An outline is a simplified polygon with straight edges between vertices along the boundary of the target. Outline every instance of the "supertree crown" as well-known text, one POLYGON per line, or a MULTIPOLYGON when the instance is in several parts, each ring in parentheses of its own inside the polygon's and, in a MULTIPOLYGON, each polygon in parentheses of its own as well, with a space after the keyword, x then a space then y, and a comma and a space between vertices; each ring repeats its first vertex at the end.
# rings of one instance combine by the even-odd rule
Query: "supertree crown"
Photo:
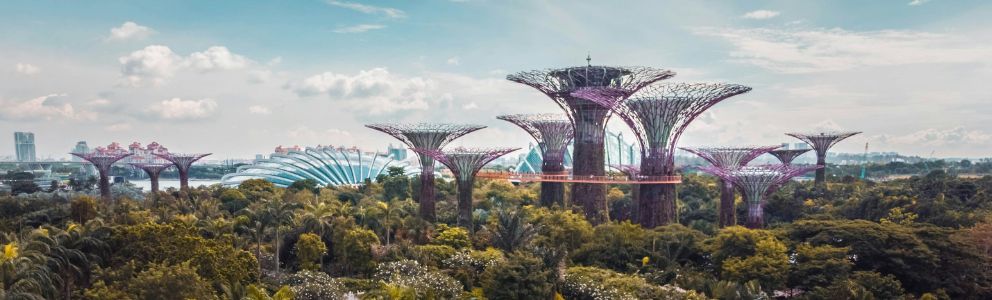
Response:
POLYGON ((439 149, 453 140, 472 132, 485 128, 487 126, 475 125, 452 124, 440 123, 426 123, 404 124, 382 123, 378 124, 368 124, 366 127, 386 133, 398 139, 411 148, 439 149))
POLYGON ((179 170, 184 172, 186 170, 195 162, 199 160, 204 157, 211 155, 211 153, 167 153, 163 154, 155 153, 155 155, 174 164, 177 168, 179 170))
POLYGON ((791 164, 794 159, 803 154, 811 150, 812 149, 781 149, 769 151, 769 153, 777 158, 781 163, 786 164, 791 164))
POLYGON ((567 117, 563 114, 554 114, 547 113, 543 114, 524 114, 506 115, 498 116, 497 119, 507 121, 520 127, 529 133, 537 142, 542 151, 542 157, 549 159, 562 159, 569 143, 572 140, 574 131, 571 123, 567 117))
POLYGON ((624 101, 620 97, 623 93, 611 88, 582 89, 575 92, 575 96, 584 98, 612 109, 628 124, 640 141, 642 154, 652 154, 663 155, 663 159, 670 161, 674 153, 675 145, 685 128, 699 115, 712 106, 730 97, 750 91, 750 87, 735 84, 713 83, 662 83, 649 86, 639 91, 624 101))
POLYGON ((105 172, 109 170, 111 165, 120 160, 124 158, 133 155, 129 153, 110 153, 90 152, 88 153, 70 153, 70 154, 92 163, 100 172, 105 172))
POLYGON ((494 159, 514 151, 519 150, 519 148, 471 148, 460 147, 449 150, 414 148, 414 151, 428 156, 447 166, 459 180, 467 180, 472 178, 483 167, 494 159))
POLYGON ((157 174, 168 168, 174 165, 170 163, 130 163, 133 167, 144 170, 145 172, 157 174))
POLYGON ((761 199, 760 197, 775 187, 780 185, 788 181, 792 178, 808 172, 823 167, 821 166, 799 166, 782 164, 780 165, 765 165, 747 166, 736 168, 720 168, 715 166, 701 167, 702 171, 712 174, 729 181, 739 188, 752 200, 756 201, 761 199))
POLYGON ((823 132, 801 133, 786 133, 786 135, 792 136, 805 142, 811 146, 813 150, 817 152, 818 155, 822 155, 826 153, 826 151, 841 141, 847 138, 862 133, 857 131, 848 131, 844 132, 823 132))
POLYGON ((742 167, 746 165, 751 161, 761 155, 775 149, 781 146, 738 146, 736 147, 697 147, 697 148, 683 147, 679 148, 697 155, 716 167, 727 168, 733 168, 742 167))

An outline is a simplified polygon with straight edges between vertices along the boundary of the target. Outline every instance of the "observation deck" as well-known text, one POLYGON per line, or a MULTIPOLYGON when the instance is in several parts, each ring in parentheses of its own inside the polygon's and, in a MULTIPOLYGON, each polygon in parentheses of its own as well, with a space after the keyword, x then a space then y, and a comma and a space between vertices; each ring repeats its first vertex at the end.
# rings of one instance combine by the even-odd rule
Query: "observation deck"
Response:
POLYGON ((483 170, 476 175, 477 178, 500 179, 523 182, 552 182, 575 183, 594 183, 617 184, 678 184, 682 182, 681 176, 636 176, 632 178, 624 175, 617 175, 595 176, 590 175, 578 176, 566 173, 554 174, 538 174, 497 171, 483 170))

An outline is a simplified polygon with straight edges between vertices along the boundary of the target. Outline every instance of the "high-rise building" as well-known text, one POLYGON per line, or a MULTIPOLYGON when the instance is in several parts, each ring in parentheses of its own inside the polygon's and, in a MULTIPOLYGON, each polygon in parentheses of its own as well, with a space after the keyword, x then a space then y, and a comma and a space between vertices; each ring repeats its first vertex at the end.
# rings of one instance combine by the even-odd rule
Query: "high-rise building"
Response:
MULTIPOLYGON (((89 153, 90 149, 86 141, 79 141, 72 150, 71 153, 89 153)), ((82 160, 82 159, 76 156, 72 156, 72 161, 77 162, 83 161, 82 160)))
POLYGON ((35 142, 34 134, 30 132, 14 132, 15 142, 15 147, 16 157, 17 161, 25 162, 26 161, 37 161, 36 155, 35 142))
POLYGON ((396 160, 402 161, 407 159, 407 149, 402 147, 396 147, 391 144, 388 145, 387 151, 389 156, 396 160))

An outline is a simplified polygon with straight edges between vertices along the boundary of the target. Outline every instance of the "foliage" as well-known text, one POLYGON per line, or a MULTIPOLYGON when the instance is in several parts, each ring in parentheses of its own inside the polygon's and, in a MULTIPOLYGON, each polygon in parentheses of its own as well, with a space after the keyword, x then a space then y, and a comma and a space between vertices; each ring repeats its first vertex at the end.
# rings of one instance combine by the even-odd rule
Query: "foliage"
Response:
POLYGON ((333 249, 337 263, 342 266, 344 270, 348 272, 368 273, 376 266, 373 260, 372 251, 373 247, 379 245, 379 238, 370 230, 358 228, 353 228, 342 233, 341 236, 336 238, 339 242, 333 249))
POLYGON ((655 256, 650 249, 654 237, 652 231, 646 230, 639 225, 625 221, 620 223, 605 223, 595 227, 592 241, 585 244, 573 254, 573 258, 577 263, 601 267, 619 271, 631 271, 640 269, 643 258, 655 256))
POLYGON ((543 267, 541 259, 530 254, 522 252, 509 254, 505 263, 499 264, 486 269, 482 276, 482 286, 487 297, 491 299, 548 299, 553 294, 552 273, 543 267))
POLYGON ((736 282, 747 282, 755 279, 766 289, 773 289, 781 287, 784 283, 789 270, 789 258, 787 254, 785 244, 780 241, 770 232, 763 230, 755 230, 737 226, 723 228, 716 236, 707 241, 706 247, 714 264, 719 267, 719 273, 722 278, 736 282))
POLYGON ((496 211, 494 215, 495 222, 493 222, 491 231, 493 236, 492 241, 493 246, 507 252, 512 252, 529 246, 531 242, 537 234, 539 229, 528 222, 524 210, 516 209, 501 209, 496 211))
POLYGON ((398 261, 380 264, 377 269, 375 277, 383 282, 388 286, 398 287, 412 290, 417 299, 450 299, 457 295, 461 290, 461 285, 458 281, 442 272, 436 271, 421 265, 417 261, 409 260, 398 261))
POLYGON ((94 299, 163 299, 218 299, 209 281, 201 277, 194 266, 187 262, 172 265, 163 263, 153 263, 134 277, 112 282, 108 286, 107 282, 100 281, 85 292, 87 298, 94 299))
POLYGON ((295 298, 293 299, 302 300, 339 299, 343 299, 346 292, 344 285, 324 272, 304 270, 299 272, 289 275, 283 283, 289 286, 295 298))
POLYGON ((468 232, 465 228, 459 227, 451 227, 444 224, 439 224, 437 228, 436 227, 437 234, 432 241, 433 244, 444 245, 449 246, 455 249, 462 249, 471 246, 472 242, 468 232))
POLYGON ((609 270, 592 267, 572 267, 567 270, 562 294, 569 299, 694 299, 705 299, 705 297, 670 286, 660 286, 652 284, 641 277, 619 273, 609 270))
POLYGON ((567 210, 561 210, 557 209, 553 210, 546 208, 535 208, 529 211, 531 216, 530 222, 537 225, 539 229, 539 234, 534 243, 543 247, 556 247, 564 245, 566 250, 573 251, 577 249, 592 239, 593 235, 593 228, 589 222, 580 214, 567 210))
POLYGON ((298 240, 295 246, 295 250, 301 269, 305 270, 314 271, 318 270, 320 266, 318 264, 320 258, 327 252, 327 248, 325 244, 318 235, 311 233, 305 233, 300 235, 298 240))

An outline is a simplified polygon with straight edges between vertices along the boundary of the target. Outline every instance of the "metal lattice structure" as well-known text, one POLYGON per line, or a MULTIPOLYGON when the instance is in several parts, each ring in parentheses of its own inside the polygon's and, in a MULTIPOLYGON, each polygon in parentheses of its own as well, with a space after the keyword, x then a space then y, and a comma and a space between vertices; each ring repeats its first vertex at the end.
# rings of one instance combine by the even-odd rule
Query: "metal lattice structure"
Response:
POLYGON ((705 172, 713 174, 732 183, 741 190, 747 200, 748 210, 746 223, 747 228, 760 228, 764 226, 763 197, 772 192, 778 187, 792 178, 822 167, 820 166, 771 165, 759 165, 757 166, 748 166, 731 169, 721 168, 713 166, 700 168, 705 172))
POLYGON ((134 167, 143 170, 149 177, 151 190, 150 191, 154 198, 158 194, 159 190, 159 176, 161 172, 168 168, 174 165, 170 163, 130 163, 134 167))
POLYGON ((356 148, 319 146, 315 147, 307 147, 303 150, 291 149, 285 152, 274 152, 266 159, 258 159, 252 164, 238 167, 237 172, 224 175, 220 182, 225 186, 236 186, 248 179, 263 179, 270 182, 279 187, 287 187, 300 180, 313 180, 317 185, 326 187, 337 186, 357 186, 363 184, 367 180, 374 180, 377 176, 387 173, 390 167, 408 167, 409 163, 402 161, 397 161, 383 154, 372 152, 364 152, 356 148))
MULTIPOLYGON (((754 159, 763 154, 780 147, 781 146, 743 146, 741 147, 701 147, 695 148, 681 147, 679 148, 699 156, 710 163, 714 167, 724 169, 735 169, 743 167, 754 159)), ((718 223, 719 227, 736 226, 735 191, 733 183, 727 180, 720 180, 720 187, 721 193, 718 217, 718 223)))
POLYGON ((458 211, 457 224, 468 229, 469 231, 473 231, 472 216, 472 198, 473 186, 477 172, 483 168, 488 163, 497 158, 514 151, 519 150, 519 148, 467 148, 460 147, 450 150, 428 149, 413 148, 413 150, 420 154, 428 156, 443 164, 449 168, 456 179, 458 190, 458 211))
POLYGON ((180 184, 180 192, 189 195, 189 169, 193 163, 211 154, 212 153, 172 153, 160 154, 156 153, 154 155, 170 162, 175 166, 179 174, 180 184))
POLYGON ((131 155, 130 153, 107 154, 95 152, 88 153, 69 153, 72 155, 92 163, 98 171, 99 175, 99 187, 102 200, 106 203, 111 203, 112 197, 110 189, 109 176, 110 169, 113 164, 122 159, 131 155))
POLYGON ((810 151, 812 149, 781 149, 769 151, 769 155, 770 154, 775 157, 783 164, 792 164, 793 160, 799 156, 805 153, 810 151))
MULTIPOLYGON (((712 83, 659 83, 641 90, 624 100, 624 91, 611 88, 586 88, 577 90, 573 95, 584 98, 611 109, 631 128, 641 145, 641 174, 647 176, 670 176, 675 174, 674 159, 675 148, 678 140, 684 131, 695 118, 714 105, 730 97, 750 91, 750 87, 734 84, 712 83)), ((638 221, 642 226, 650 228, 675 222, 675 187, 668 185, 642 185, 640 195, 638 221)))
MULTIPOLYGON (((572 139, 574 131, 570 121, 565 114, 517 114, 497 116, 497 118, 514 124, 528 132, 537 142, 542 155, 542 174, 560 174, 565 172, 564 160, 568 146, 572 139)), ((540 205, 549 207, 555 204, 564 205, 564 184, 557 182, 541 182, 540 205)))
MULTIPOLYGON (((507 75, 508 80, 531 86, 548 96, 565 111, 574 128, 573 173, 578 176, 603 176, 605 172, 605 158, 603 145, 606 125, 610 110, 594 102, 573 95, 572 93, 582 88, 597 87, 606 87, 629 95, 652 83, 672 77, 676 73, 664 69, 640 67, 587 66, 527 71, 507 75)), ((608 220, 606 202, 606 186, 602 184, 582 184, 573 184, 571 196, 573 204, 582 204, 588 221, 597 224, 608 220)))
MULTIPOLYGON (((388 134, 399 140, 412 149, 420 149, 426 151, 433 151, 441 149, 450 142, 469 133, 485 128, 485 126, 475 125, 444 124, 432 123, 400 124, 383 124, 368 124, 366 127, 388 134)), ((421 167, 419 200, 420 204, 419 212, 422 218, 432 222, 436 220, 435 203, 434 164, 435 160, 430 156, 417 152, 421 167)))
POLYGON ((828 150, 841 141, 847 138, 862 133, 855 131, 848 131, 846 132, 824 132, 802 133, 786 133, 786 135, 792 136, 805 142, 810 145, 816 154, 817 160, 816 164, 824 167, 816 170, 815 177, 815 185, 822 186, 825 182, 825 171, 826 163, 825 161, 828 150))

